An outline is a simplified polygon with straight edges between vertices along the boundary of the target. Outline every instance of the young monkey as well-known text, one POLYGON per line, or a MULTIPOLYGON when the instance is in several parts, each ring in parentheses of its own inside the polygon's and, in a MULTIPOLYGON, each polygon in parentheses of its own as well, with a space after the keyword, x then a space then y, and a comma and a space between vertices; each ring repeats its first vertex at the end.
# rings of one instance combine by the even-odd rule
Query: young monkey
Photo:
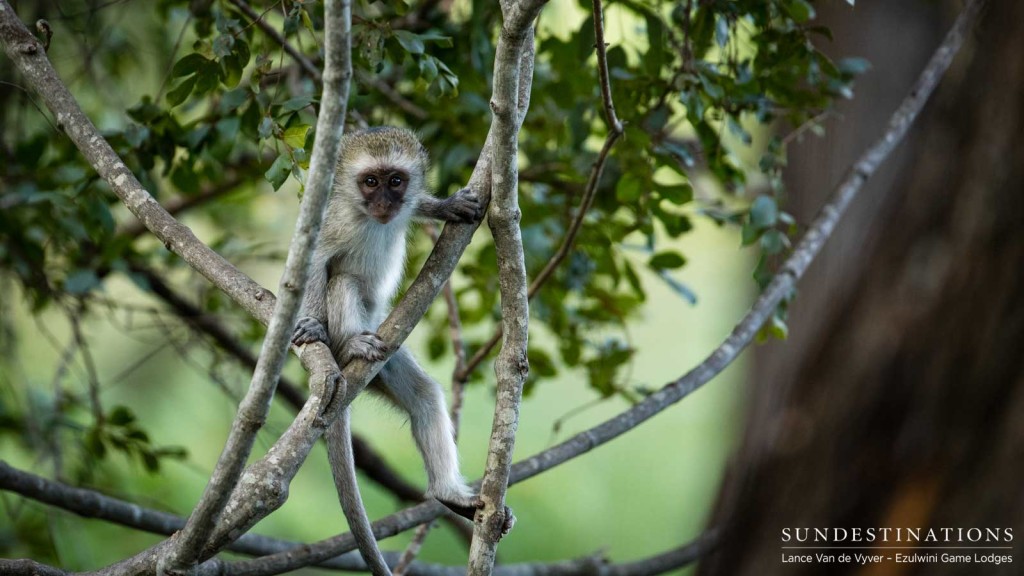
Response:
MULTIPOLYGON (((389 304, 401 281, 405 265, 407 231, 413 217, 428 217, 448 222, 472 222, 482 218, 483 207, 468 189, 442 200, 427 193, 425 179, 428 162, 427 152, 411 130, 379 126, 343 136, 332 193, 327 205, 300 316, 292 342, 298 345, 316 341, 326 342, 342 367, 356 357, 374 361, 383 359, 387 347, 374 332, 389 312, 389 304)), ((472 519, 479 498, 460 475, 453 431, 441 387, 424 372, 404 346, 391 356, 371 386, 409 414, 412 432, 424 460, 428 478, 427 496, 438 500, 457 513, 472 519)))

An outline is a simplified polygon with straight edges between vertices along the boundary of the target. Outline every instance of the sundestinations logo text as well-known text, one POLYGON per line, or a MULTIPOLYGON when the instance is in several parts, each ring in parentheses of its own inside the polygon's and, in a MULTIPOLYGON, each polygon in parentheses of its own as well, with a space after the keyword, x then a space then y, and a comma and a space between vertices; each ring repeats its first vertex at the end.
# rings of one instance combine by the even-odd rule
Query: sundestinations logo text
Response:
POLYGON ((1013 563, 1013 528, 948 527, 940 528, 884 527, 849 528, 843 527, 819 528, 802 527, 781 528, 780 538, 782 551, 781 563, 848 564, 864 565, 885 563, 918 564, 969 564, 998 565, 1013 563))

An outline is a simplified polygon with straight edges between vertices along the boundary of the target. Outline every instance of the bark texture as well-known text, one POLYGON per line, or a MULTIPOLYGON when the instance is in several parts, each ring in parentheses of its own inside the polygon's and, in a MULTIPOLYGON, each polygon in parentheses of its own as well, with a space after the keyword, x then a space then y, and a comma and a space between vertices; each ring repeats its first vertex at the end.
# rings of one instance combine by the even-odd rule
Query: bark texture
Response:
POLYGON ((747 440, 731 472, 714 521, 724 528, 723 542, 698 572, 704 575, 795 574, 1016 574, 1023 559, 1019 546, 998 553, 1014 554, 1013 564, 887 564, 864 567, 848 564, 783 564, 780 559, 782 527, 831 527, 1012 528, 1017 535, 1024 526, 1024 499, 1018 483, 1024 474, 1024 304, 1024 193, 1024 4, 1011 0, 990 1, 971 48, 965 51, 928 113, 915 157, 892 192, 896 198, 879 215, 878 231, 854 289, 835 301, 816 342, 808 345, 796 363, 792 380, 775 389, 778 402, 766 409, 755 407, 747 440))

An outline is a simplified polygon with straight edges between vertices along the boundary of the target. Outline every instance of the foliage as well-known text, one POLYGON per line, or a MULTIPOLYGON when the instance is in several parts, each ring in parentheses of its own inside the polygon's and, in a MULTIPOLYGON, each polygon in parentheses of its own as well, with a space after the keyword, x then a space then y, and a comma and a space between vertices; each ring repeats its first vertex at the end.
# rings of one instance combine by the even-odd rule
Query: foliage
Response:
MULTIPOLYGON (((597 395, 635 398, 643 391, 624 375, 634 352, 622 333, 626 320, 643 308, 649 278, 661 279, 687 300, 694 294, 672 274, 687 265, 679 243, 699 217, 742 228, 743 244, 759 246, 763 256, 755 274, 763 282, 770 256, 785 252, 795 222, 780 206, 786 140, 777 136, 757 145, 770 125, 813 126, 836 97, 850 97, 852 80, 866 65, 858 59, 833 62, 815 47, 829 32, 813 23, 814 9, 806 0, 684 1, 624 0, 608 5, 606 18, 636 29, 636 34, 610 41, 608 56, 614 102, 627 130, 612 152, 573 253, 532 301, 534 324, 557 336, 557 350, 530 349, 531 386, 565 368, 584 368, 597 395)), ((114 11, 79 2, 78 11, 46 2, 18 6, 25 21, 47 16, 56 26, 53 51, 75 54, 76 47, 91 47, 92 58, 74 59, 64 76, 81 78, 76 91, 96 94, 153 74, 160 88, 119 109, 91 97, 93 117, 104 118, 105 135, 142 182, 161 201, 211 198, 189 215, 225 232, 213 245, 231 260, 278 255, 283 247, 260 244, 260 231, 248 227, 259 196, 295 180, 301 193, 314 135, 318 82, 230 1, 160 0, 154 13, 149 5, 123 4, 117 10, 131 11, 132 33, 120 29, 114 11), (133 51, 159 55, 157 60, 122 56, 133 51)), ((137 238, 120 219, 113 195, 30 96, 4 84, 0 93, 1 154, 0 269, 17 282, 35 314, 56 307, 89 313, 100 301, 111 276, 126 275, 144 292, 153 288, 139 270, 182 267, 162 246, 137 238)), ((357 2, 354 6, 354 58, 357 71, 350 107, 357 122, 416 127, 431 152, 439 195, 451 194, 466 181, 488 128, 491 69, 500 16, 495 2, 474 0, 445 13, 437 3, 357 2)), ((536 75, 521 146, 522 230, 530 274, 538 272, 556 250, 572 220, 606 131, 594 54, 594 31, 589 2, 551 4, 538 29, 536 75)), ((88 456, 102 457, 109 447, 139 458, 148 470, 180 451, 153 447, 133 419, 116 407, 112 412, 77 410, 79 444, 88 456)), ((494 246, 478 238, 455 282, 464 325, 496 326, 498 311, 494 246)), ((252 6, 317 66, 322 24, 321 4, 306 0, 252 6)), ((213 290, 203 289, 201 308, 228 318, 253 342, 262 330, 213 290)), ((437 309, 429 318, 432 357, 451 354, 444 314, 437 309)), ((770 331, 785 335, 781 311, 770 331)), ((17 83, 4 60, 0 78, 17 83)), ((490 372, 479 368, 471 377, 482 380, 490 372)), ((471 354, 485 339, 468 340, 471 354)))

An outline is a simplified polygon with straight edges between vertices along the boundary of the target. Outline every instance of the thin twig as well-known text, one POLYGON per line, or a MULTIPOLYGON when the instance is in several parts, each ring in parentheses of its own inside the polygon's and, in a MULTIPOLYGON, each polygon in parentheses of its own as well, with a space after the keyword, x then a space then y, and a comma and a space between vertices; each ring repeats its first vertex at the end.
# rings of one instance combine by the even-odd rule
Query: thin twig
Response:
POLYGON ((100 383, 97 369, 92 354, 82 333, 80 320, 84 307, 83 301, 79 300, 75 310, 67 310, 68 317, 76 347, 81 354, 83 362, 86 368, 88 397, 92 414, 96 426, 102 426, 105 420, 101 402, 99 396, 100 383))
POLYGON ((595 35, 595 45, 597 53, 598 66, 602 99, 606 116, 611 132, 621 134, 623 126, 616 114, 611 92, 606 51, 607 46, 604 40, 603 21, 603 12, 600 0, 592 0, 595 35))
POLYGON ((224 448, 201 498, 183 530, 176 535, 169 550, 159 558, 158 574, 184 574, 199 558, 242 473, 261 424, 266 418, 278 380, 289 350, 291 338, 309 274, 312 256, 323 214, 333 184, 335 163, 339 153, 351 78, 349 8, 348 0, 334 0, 326 3, 325 28, 326 62, 320 113, 317 120, 316 137, 311 156, 309 178, 300 206, 300 212, 280 283, 278 297, 249 388, 240 405, 224 448))
POLYGON ((283 50, 297 62, 306 74, 310 76, 318 85, 322 83, 321 73, 317 66, 300 51, 293 46, 272 26, 244 0, 229 0, 234 5, 268 36, 281 46, 283 50))
POLYGON ((783 149, 795 140, 803 135, 806 131, 811 129, 825 119, 836 114, 834 110, 828 109, 816 115, 804 122, 781 139, 781 144, 783 149))
MULTIPOLYGON (((559 247, 530 284, 527 298, 532 299, 570 253, 583 222, 591 207, 611 149, 623 133, 624 125, 617 117, 612 99, 603 31, 603 14, 600 0, 593 0, 594 20, 598 65, 603 103, 610 130, 593 166, 576 215, 571 223, 559 247)), ((469 376, 483 361, 501 340, 504 331, 500 323, 489 338, 473 355, 462 370, 457 373, 456 379, 462 382, 468 381, 469 376)))
MULTIPOLYGON (((224 179, 213 185, 205 187, 195 194, 186 196, 177 196, 169 200, 164 206, 165 210, 170 214, 176 216, 191 209, 202 205, 230 193, 244 183, 251 181, 251 177, 232 169, 227 173, 224 179)), ((138 220, 133 220, 121 228, 119 233, 129 238, 137 238, 148 231, 144 224, 138 220)))

